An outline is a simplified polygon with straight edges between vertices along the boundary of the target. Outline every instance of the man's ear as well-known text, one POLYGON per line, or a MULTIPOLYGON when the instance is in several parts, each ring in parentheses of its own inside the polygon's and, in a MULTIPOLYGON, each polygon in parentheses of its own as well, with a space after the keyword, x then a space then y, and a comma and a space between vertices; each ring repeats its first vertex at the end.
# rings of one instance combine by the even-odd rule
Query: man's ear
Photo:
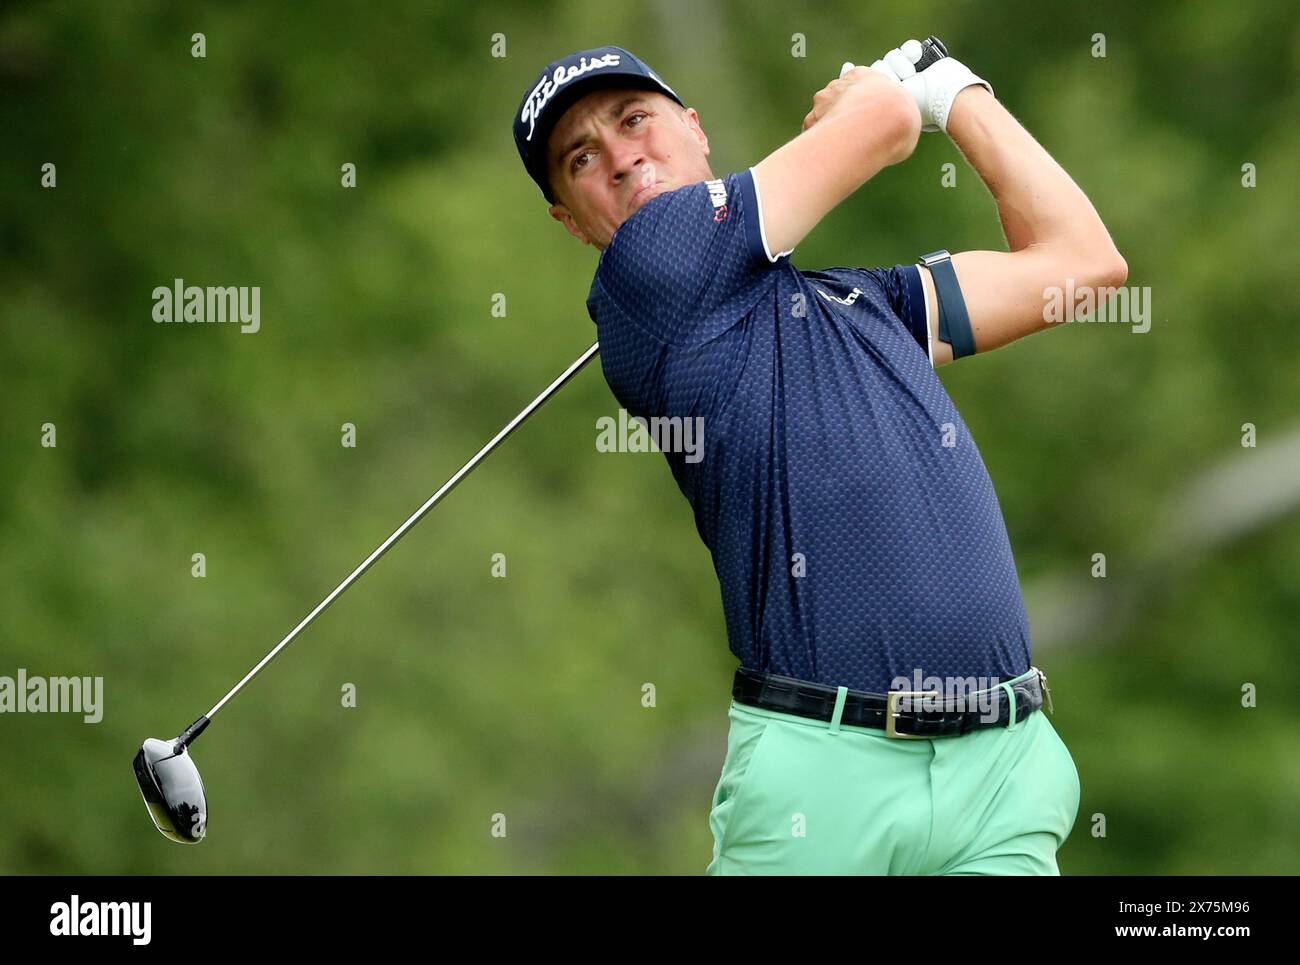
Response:
POLYGON ((685 108, 681 114, 683 121, 694 134, 702 146, 702 150, 705 156, 709 156, 709 144, 707 136, 704 132, 700 123, 698 112, 693 108, 685 108))
POLYGON ((566 207, 562 204, 554 204, 549 209, 550 215, 565 226, 566 230, 585 245, 590 244, 589 239, 576 222, 566 207))

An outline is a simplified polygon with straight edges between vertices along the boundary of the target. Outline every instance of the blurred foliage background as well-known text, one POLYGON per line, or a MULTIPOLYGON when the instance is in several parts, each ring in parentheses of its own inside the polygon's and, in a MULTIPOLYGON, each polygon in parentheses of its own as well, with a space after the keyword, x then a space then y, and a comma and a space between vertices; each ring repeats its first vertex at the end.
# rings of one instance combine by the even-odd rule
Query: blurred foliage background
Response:
MULTIPOLYGON (((1089 193, 1130 266, 1129 284, 1152 288, 1152 329, 1076 324, 940 370, 996 482, 1025 590, 1038 663, 1052 676, 1056 726, 1075 756, 1084 789, 1074 833, 1058 857, 1067 875, 1300 872, 1300 711, 1286 703, 1299 690, 1300 450, 1295 214, 1300 208, 1298 102, 1300 19, 1291 3, 774 2, 270 4, 141 2, 7 4, 0 14, 0 675, 103 675, 105 711, 98 725, 73 714, 0 715, 0 871, 8 873, 702 873, 712 851, 706 813, 723 758, 732 668, 711 561, 660 454, 598 455, 594 422, 618 406, 592 364, 237 698, 195 749, 212 808, 207 842, 186 850, 151 829, 128 765, 144 736, 171 737, 207 709, 396 525, 595 338, 584 304, 596 258, 553 221, 516 156, 508 121, 537 70, 562 53, 612 42, 634 49, 700 111, 718 176, 749 166, 796 133, 813 94, 849 59, 865 63, 908 37, 940 34, 1089 193), (178 277, 190 284, 261 286, 262 330, 153 323, 151 290, 178 277), (1091 578, 1092 553, 1107 554, 1107 579, 1091 578), (57 189, 40 187, 43 163, 57 164, 57 189), (342 423, 357 425, 357 448, 340 446, 342 423), (508 837, 489 835, 493 813, 507 815, 508 837), (490 576, 493 553, 507 556, 507 579, 490 576), (1242 709, 1242 685, 1258 687, 1258 708, 1242 709), (656 684, 657 708, 640 706, 643 683, 656 684), (40 445, 45 422, 57 425, 57 449, 40 445), (341 707, 343 684, 357 685, 358 707, 341 707), (207 555, 207 578, 190 576, 195 552, 207 555), (357 165, 357 187, 340 187, 345 162, 357 165), (1258 447, 1241 446, 1243 423, 1257 426, 1258 447), (207 57, 191 57, 191 34, 202 31, 207 57)), ((800 267, 895 265, 929 250, 1005 247, 991 197, 949 139, 927 134, 911 159, 873 179, 799 246, 800 267), (957 162, 957 188, 940 187, 940 166, 957 162)))

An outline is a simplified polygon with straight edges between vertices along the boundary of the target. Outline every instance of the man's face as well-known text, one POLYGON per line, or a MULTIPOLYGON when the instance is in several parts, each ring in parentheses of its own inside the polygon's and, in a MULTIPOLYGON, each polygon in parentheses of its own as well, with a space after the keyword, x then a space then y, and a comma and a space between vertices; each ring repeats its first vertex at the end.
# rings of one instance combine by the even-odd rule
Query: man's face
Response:
POLYGON ((713 177, 707 161, 709 146, 695 109, 684 109, 662 93, 630 89, 610 89, 593 92, 571 105, 552 132, 548 145, 548 173, 556 202, 549 211, 574 236, 603 250, 623 221, 656 195, 713 177))

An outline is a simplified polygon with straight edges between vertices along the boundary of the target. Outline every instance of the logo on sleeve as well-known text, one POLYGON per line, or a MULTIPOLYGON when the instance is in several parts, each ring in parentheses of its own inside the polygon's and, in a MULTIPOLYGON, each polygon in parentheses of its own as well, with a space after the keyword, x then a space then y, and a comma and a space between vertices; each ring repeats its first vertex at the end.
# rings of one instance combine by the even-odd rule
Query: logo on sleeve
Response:
POLYGON ((729 216, 727 201, 726 189, 722 179, 715 179, 704 182, 708 188, 710 197, 714 210, 713 222, 720 222, 726 220, 729 216))

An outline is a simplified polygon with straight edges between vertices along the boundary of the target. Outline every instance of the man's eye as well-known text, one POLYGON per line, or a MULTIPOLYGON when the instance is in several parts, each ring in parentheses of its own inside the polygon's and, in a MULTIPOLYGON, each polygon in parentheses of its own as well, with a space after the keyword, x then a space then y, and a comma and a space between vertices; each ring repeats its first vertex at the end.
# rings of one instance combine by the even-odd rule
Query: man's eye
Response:
MULTIPOLYGON (((571 163, 571 169, 576 170, 586 166, 586 163, 580 163, 585 156, 591 152, 581 152, 574 157, 571 163)), ((639 124, 631 125, 631 121, 635 119, 644 119, 649 116, 643 112, 635 112, 627 117, 624 122, 632 126, 640 126, 639 124)))

